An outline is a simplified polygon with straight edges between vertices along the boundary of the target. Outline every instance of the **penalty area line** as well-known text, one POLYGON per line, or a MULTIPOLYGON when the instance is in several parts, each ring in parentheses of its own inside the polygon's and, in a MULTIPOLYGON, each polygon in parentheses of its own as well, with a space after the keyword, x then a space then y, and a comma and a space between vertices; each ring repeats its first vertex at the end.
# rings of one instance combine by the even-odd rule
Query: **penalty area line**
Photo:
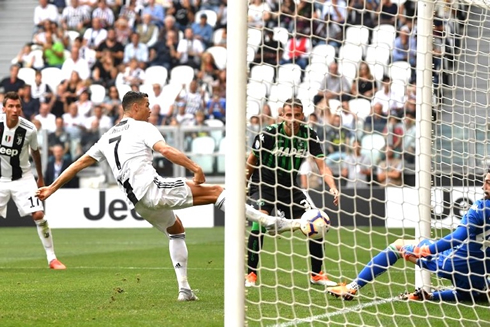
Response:
POLYGON ((314 316, 306 318, 295 319, 289 322, 272 325, 268 327, 282 327, 297 326, 301 324, 311 323, 322 319, 334 317, 340 315, 347 314, 353 312, 357 312, 365 308, 378 305, 394 302, 399 300, 397 296, 392 298, 379 300, 361 304, 356 305, 352 307, 347 308, 337 311, 314 316))
MULTIPOLYGON (((94 270, 174 270, 173 266, 167 267, 133 267, 129 266, 123 267, 102 267, 80 266, 67 266, 67 270, 85 270, 85 269, 89 270, 93 269, 94 270)), ((1 267, 0 265, 0 270, 28 270, 47 269, 41 266, 37 267, 1 267)), ((188 266, 187 270, 216 270, 223 271, 225 268, 189 268, 188 266)))

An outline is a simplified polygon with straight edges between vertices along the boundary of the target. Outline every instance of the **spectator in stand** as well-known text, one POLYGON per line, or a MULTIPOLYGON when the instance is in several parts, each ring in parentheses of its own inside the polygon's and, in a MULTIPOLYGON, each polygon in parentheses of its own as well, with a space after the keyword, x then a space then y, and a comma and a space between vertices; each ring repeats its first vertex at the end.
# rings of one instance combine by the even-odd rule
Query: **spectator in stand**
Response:
MULTIPOLYGON (((32 52, 31 45, 29 44, 25 44, 27 45, 24 45, 19 53, 16 58, 15 63, 21 67, 26 68, 36 68, 32 66, 34 66, 35 60, 36 59, 32 52)), ((38 67, 41 68, 43 67, 38 67)))
POLYGON ((148 3, 145 7, 142 12, 142 15, 149 14, 151 17, 151 22, 159 28, 162 28, 165 15, 165 9, 159 4, 157 4, 155 0, 148 0, 148 3))
POLYGON ((70 138, 70 154, 72 159, 78 158, 82 153, 80 143, 83 131, 85 128, 85 120, 86 118, 78 114, 78 108, 76 104, 72 103, 68 108, 68 112, 62 116, 64 123, 65 130, 69 134, 70 138))
POLYGON ((214 46, 218 46, 226 48, 227 46, 227 27, 223 27, 222 29, 221 27, 221 35, 219 39, 217 41, 214 37, 214 33, 213 35, 213 38, 214 46))
POLYGON ((210 85, 214 84, 217 79, 220 72, 218 68, 215 63, 214 58, 209 52, 203 52, 201 59, 201 66, 199 71, 197 74, 197 78, 201 84, 206 84, 210 85))
POLYGON ((224 122, 226 119, 226 99, 220 96, 220 93, 218 88, 214 88, 213 93, 211 98, 207 103, 207 115, 209 119, 216 119, 220 120, 224 122))
POLYGON ((161 28, 158 36, 158 40, 162 40, 165 41, 167 33, 169 30, 173 30, 178 36, 180 31, 179 29, 176 25, 176 20, 174 16, 168 15, 167 15, 164 20, 164 25, 162 29, 161 28))
MULTIPOLYGON (((36 71, 35 74, 35 80, 33 85, 31 85, 31 98, 36 99, 41 102, 47 102, 52 104, 54 100, 54 97, 53 92, 49 86, 50 85, 48 85, 42 81, 42 75, 41 71, 36 71)), ((23 105, 24 110, 25 110, 25 106, 23 105)))
POLYGON ((88 40, 82 38, 84 37, 78 37, 73 40, 73 41, 70 48, 70 51, 75 47, 79 49, 79 58, 83 59, 88 63, 89 67, 91 67, 95 64, 96 60, 96 50, 92 49, 87 46, 88 40))
POLYGON ((381 184, 379 185, 385 187, 392 186, 401 186, 403 183, 403 161, 397 158, 395 158, 393 150, 388 144, 385 148, 385 159, 381 161, 378 165, 377 172, 377 181, 381 184))
POLYGON ((33 43, 37 45, 42 46, 45 42, 46 44, 46 33, 51 32, 54 40, 57 41, 59 40, 62 41, 62 39, 58 39, 57 31, 56 30, 50 21, 45 21, 43 25, 43 28, 38 30, 38 32, 34 34, 33 39, 33 43))
POLYGON ((217 89, 221 98, 226 98, 226 69, 222 69, 224 70, 220 70, 218 76, 217 80, 215 80, 213 84, 211 84, 213 89, 217 89))
MULTIPOLYGON (((325 154, 327 154, 327 164, 339 161, 345 157, 347 153, 347 146, 350 142, 351 135, 350 131, 345 128, 341 125, 341 116, 335 113, 332 117, 330 125, 325 125, 325 139, 322 141, 325 141, 325 154)), ((319 135, 320 139, 323 136, 319 135)))
POLYGON ((85 121, 85 126, 86 130, 90 130, 94 125, 94 121, 97 122, 98 132, 101 136, 103 134, 110 129, 113 125, 113 123, 110 117, 109 117, 103 113, 103 109, 101 105, 98 105, 94 106, 92 115, 88 117, 85 121))
POLYGON ((440 78, 442 74, 441 70, 442 66, 442 59, 444 56, 448 57, 451 51, 446 51, 447 46, 448 47, 446 34, 444 30, 444 23, 442 19, 436 16, 433 21, 434 21, 433 38, 433 53, 432 57, 433 69, 433 80, 434 86, 439 93, 439 88, 440 78))
POLYGON ((128 64, 131 59, 134 58, 138 61, 140 68, 145 69, 149 58, 149 52, 148 47, 144 44, 140 42, 139 34, 135 32, 131 34, 131 43, 128 43, 125 47, 124 54, 124 58, 123 63, 128 64))
POLYGON ((201 58, 204 48, 201 41, 195 39, 192 28, 189 27, 185 29, 184 38, 180 40, 177 49, 178 56, 180 65, 187 65, 192 67, 195 69, 199 69, 201 64, 201 58))
POLYGON ((403 120, 404 125, 403 128, 404 129, 402 146, 403 150, 402 155, 403 153, 403 158, 405 162, 411 164, 415 164, 416 146, 416 125, 415 121, 416 117, 416 112, 407 112, 403 120))
POLYGON ((406 113, 411 112, 415 114, 416 110, 416 87, 415 83, 409 83, 409 84, 406 89, 405 106, 404 105, 405 111, 406 113))
POLYGON ((56 128, 54 132, 48 135, 48 144, 49 150, 52 154, 54 146, 60 146, 63 150, 63 156, 70 157, 70 135, 66 132, 63 119, 60 117, 55 119, 56 128))
MULTIPOLYGON (((291 0, 283 0, 279 3, 278 10, 272 10, 273 12, 272 17, 278 17, 279 21, 279 26, 287 29, 291 34, 295 28, 296 14, 296 5, 295 1, 291 0)), ((304 33, 304 30, 298 30, 300 33, 304 33)), ((296 2, 299 3, 299 1, 296 2)))
POLYGON ((378 13, 379 23, 380 25, 385 24, 392 25, 396 26, 399 10, 398 5, 390 0, 381 0, 381 4, 378 9, 378 13))
POLYGON ((376 81, 371 73, 369 65, 365 62, 361 62, 358 69, 356 78, 354 79, 352 84, 351 91, 352 96, 366 99, 371 101, 373 97, 377 90, 376 81))
POLYGON ((222 0, 201 0, 200 2, 200 6, 199 10, 211 10, 215 12, 219 12, 218 11, 222 2, 222 0))
POLYGON ((336 99, 342 102, 348 102, 352 97, 350 93, 349 83, 345 77, 338 72, 338 64, 334 60, 329 66, 329 72, 325 76, 321 84, 317 95, 313 99, 315 104, 320 106, 324 108, 328 106, 328 100, 332 99, 336 99))
POLYGON ((375 25, 373 17, 373 12, 377 12, 378 5, 377 1, 369 0, 371 1, 359 0, 351 0, 348 4, 347 11, 348 9, 348 17, 347 21, 349 25, 367 26, 365 27, 373 28, 375 25))
POLYGON ((300 66, 303 71, 309 63, 309 57, 311 53, 312 47, 311 40, 307 37, 302 34, 295 34, 295 36, 289 39, 285 47, 283 57, 280 64, 294 63, 300 66))
POLYGON ((101 23, 99 18, 93 18, 92 21, 92 27, 88 28, 85 32, 83 36, 83 38, 86 42, 86 46, 90 48, 91 49, 96 49, 107 37, 107 30, 102 27, 101 23))
MULTIPOLYGON (((127 66, 124 71, 123 76, 123 80, 124 84, 131 85, 135 85, 133 84, 142 85, 145 79, 145 74, 144 70, 139 67, 136 58, 132 58, 127 66)), ((150 104, 152 103, 151 101, 150 104)))
POLYGON ((345 157, 342 164, 342 176, 347 179, 346 188, 368 188, 370 185, 372 173, 372 164, 370 155, 362 154, 361 151, 361 142, 357 139, 353 141, 352 148, 352 152, 345 157))
POLYGON ((188 92, 184 92, 184 94, 179 95, 179 102, 183 102, 185 107, 185 113, 194 115, 198 111, 204 111, 205 106, 204 103, 204 91, 198 91, 198 82, 194 78, 190 83, 188 92))
POLYGON ((55 96, 52 98, 54 99, 51 103, 51 113, 52 113, 58 118, 62 117, 62 116, 66 111, 68 108, 65 95, 65 88, 64 84, 59 84, 57 87, 57 92, 55 96))
POLYGON ((186 111, 186 106, 184 102, 183 102, 178 101, 176 105, 177 107, 177 113, 175 117, 176 123, 180 126, 193 126, 195 123, 195 115, 192 113, 186 111))
POLYGON ((67 5, 65 0, 52 0, 52 4, 54 4, 57 8, 59 14, 61 14, 64 9, 66 6, 67 5))
POLYGON ((12 64, 10 68, 10 76, 3 79, 0 83, 0 87, 2 87, 4 93, 10 92, 12 91, 17 93, 20 89, 24 87, 25 83, 23 80, 18 78, 18 74, 20 67, 20 66, 16 64, 12 64))
POLYGON ((193 23, 195 18, 195 13, 197 12, 197 8, 192 4, 190 0, 173 0, 172 6, 168 10, 168 15, 174 16, 176 20, 175 25, 180 29, 178 30, 184 31, 186 27, 193 23))
POLYGON ((85 117, 89 117, 91 114, 93 108, 93 104, 90 99, 90 95, 89 91, 85 87, 80 94, 79 99, 74 103, 77 107, 77 111, 80 116, 85 117))
POLYGON ((383 134, 385 138, 386 142, 395 153, 396 158, 401 156, 403 144, 403 136, 404 130, 403 125, 401 119, 397 116, 398 112, 392 111, 388 117, 387 124, 383 130, 383 134))
POLYGON ((98 0, 98 4, 96 9, 92 12, 92 19, 98 18, 100 22, 101 27, 103 28, 107 28, 113 25, 115 20, 113 11, 107 5, 106 0, 98 0))
POLYGON ((99 84, 105 87, 106 89, 111 86, 115 84, 116 76, 117 78, 118 71, 114 63, 114 59, 109 50, 104 50, 101 58, 96 63, 93 70, 92 77, 94 84, 99 84))
POLYGON ((163 66, 169 71, 177 65, 178 61, 177 44, 178 46, 177 36, 174 31, 168 31, 167 33, 166 42, 160 40, 155 43, 153 47, 150 48, 149 62, 149 66, 163 66))
POLYGON ((273 31, 269 29, 265 29, 263 33, 263 41, 255 55, 254 60, 254 64, 261 65, 264 63, 269 64, 273 66, 277 66, 279 62, 283 55, 282 46, 280 42, 273 39, 273 31))
POLYGON ((381 134, 386 126, 387 122, 387 118, 383 111, 383 105, 380 103, 376 103, 372 108, 373 111, 372 114, 366 117, 364 123, 364 133, 372 133, 376 132, 381 134))
MULTIPOLYGON (((150 47, 154 45, 158 38, 159 33, 159 29, 156 25, 151 22, 151 15, 149 14, 144 14, 142 18, 142 23, 137 25, 136 30, 136 31, 140 36, 140 41, 150 47)), ((165 21, 167 21, 167 17, 166 16, 165 21)))
POLYGON ((412 67, 415 67, 416 63, 416 39, 410 35, 410 30, 407 26, 403 26, 398 34, 398 37, 394 40, 393 59, 394 62, 398 61, 402 61, 409 62, 412 67))
POLYGON ((58 10, 55 5, 48 3, 48 0, 39 0, 39 5, 35 7, 34 12, 33 18, 34 24, 38 29, 42 29, 45 21, 54 22, 58 22, 58 10))
MULTIPOLYGON (((39 99, 32 98, 31 85, 27 84, 22 88, 20 88, 18 93, 21 100, 23 116, 30 121, 39 113, 40 109, 40 103, 39 99)), ((48 107, 49 109, 49 104, 48 107)))
POLYGON ((122 43, 118 42, 116 38, 116 33, 113 27, 107 29, 107 37, 98 47, 96 53, 96 57, 99 61, 101 59, 104 51, 107 50, 113 60, 115 67, 121 64, 123 60, 124 56, 124 47, 122 43))
POLYGON ((71 57, 65 60, 63 64, 61 69, 62 71, 62 75, 63 79, 69 79, 74 71, 77 73, 81 80, 87 80, 90 76, 90 70, 88 62, 79 56, 79 48, 75 47, 72 47, 71 52, 71 57))
POLYGON ((119 17, 114 26, 115 27, 116 39, 119 42, 123 45, 129 44, 128 43, 131 35, 133 31, 130 27, 129 25, 126 17, 119 17))
POLYGON ((261 0, 251 0, 249 4, 248 13, 248 23, 249 27, 263 28, 272 17, 271 13, 271 9, 268 3, 261 0))
POLYGON ((347 19, 347 3, 343 0, 328 0, 324 2, 322 10, 322 16, 326 23, 327 27, 327 33, 326 35, 327 39, 327 43, 339 48, 344 37, 344 31, 345 23, 347 19))
POLYGON ((49 104, 45 103, 40 103, 39 113, 33 118, 41 122, 42 128, 48 132, 49 133, 51 133, 55 131, 56 127, 56 117, 52 114, 50 112, 49 104))
POLYGON ((221 3, 219 8, 217 12, 217 21, 215 26, 215 30, 221 28, 227 28, 227 4, 227 0, 221 0, 221 3))
POLYGON ((158 124, 159 126, 166 117, 171 116, 172 112, 167 112, 170 110, 167 108, 162 108, 163 104, 166 102, 165 99, 166 98, 163 92, 162 91, 162 86, 157 83, 152 85, 153 90, 153 94, 150 94, 148 99, 151 107, 151 110, 152 114, 156 114, 158 117, 158 124))
POLYGON ((98 2, 97 0, 79 0, 80 7, 81 5, 86 11, 90 13, 97 8, 98 2))
MULTIPOLYGON (((64 154, 64 150, 61 145, 57 145, 53 147, 53 155, 50 159, 46 166, 46 171, 44 175, 44 178, 46 185, 50 185, 69 165, 71 165, 72 161, 66 158, 64 154)), ((66 183, 63 187, 66 188, 79 188, 79 178, 75 176, 76 177, 66 183)))
POLYGON ((195 22, 192 24, 192 28, 194 36, 194 38, 202 42, 205 49, 211 46, 212 45, 213 31, 213 27, 209 24, 207 22, 207 17, 204 13, 200 15, 200 17, 199 22, 195 22))
POLYGON ((43 45, 43 56, 46 67, 52 67, 61 68, 65 60, 64 47, 63 43, 59 41, 54 41, 51 32, 46 32, 46 41, 43 45))
POLYGON ((394 93, 391 87, 392 83, 390 76, 384 75, 382 79, 382 88, 376 92, 373 98, 371 105, 373 106, 379 102, 383 107, 383 114, 387 115, 389 113, 393 110, 402 110, 404 106, 403 94, 401 95, 394 93))
POLYGON ((63 85, 64 89, 63 96, 68 107, 71 103, 77 102, 79 94, 83 91, 82 90, 86 88, 86 86, 83 80, 81 80, 77 72, 73 71, 70 76, 70 79, 64 81, 63 85))
POLYGON ((122 6, 118 17, 126 17, 128 22, 128 24, 132 29, 135 28, 140 21, 140 16, 143 9, 143 7, 139 5, 136 4, 136 0, 131 0, 128 2, 126 2, 126 4, 122 6))
POLYGON ((110 117, 113 123, 115 125, 115 121, 119 118, 119 111, 121 104, 121 102, 119 94, 117 89, 115 86, 111 86, 107 95, 103 102, 102 107, 104 108, 104 112, 110 117))
POLYGON ((89 13, 83 7, 79 5, 79 0, 70 0, 71 5, 70 5, 63 9, 62 15, 61 22, 62 27, 66 30, 71 30, 76 31, 83 34, 85 28, 90 25, 91 18, 89 13))

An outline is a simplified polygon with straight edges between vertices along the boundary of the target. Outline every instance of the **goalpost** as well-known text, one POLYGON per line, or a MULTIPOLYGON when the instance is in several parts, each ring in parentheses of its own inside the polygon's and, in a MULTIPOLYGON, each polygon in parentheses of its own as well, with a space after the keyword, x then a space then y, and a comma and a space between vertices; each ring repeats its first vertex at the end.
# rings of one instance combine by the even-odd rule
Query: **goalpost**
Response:
MULTIPOLYGON (((339 73, 351 86, 360 63, 367 62, 380 88, 383 75, 388 75, 392 81, 392 90, 404 93, 404 103, 413 102, 416 112, 415 156, 411 163, 403 162, 404 186, 381 188, 375 179, 384 150, 371 142, 375 138, 364 130, 364 123, 370 114, 372 102, 365 110, 365 101, 349 100, 351 111, 357 114, 357 121, 349 130, 362 144, 362 152, 373 160, 370 188, 346 188, 345 178, 340 177, 345 162, 341 158, 327 161, 339 183, 339 189, 342 195, 339 207, 333 207, 326 185, 308 190, 316 205, 328 213, 332 221, 332 228, 324 240, 325 254, 323 269, 333 281, 350 282, 371 258, 397 239, 439 238, 454 228, 472 203, 482 196, 481 183, 484 170, 489 166, 488 89, 490 58, 490 16, 488 10, 489 1, 451 0, 418 0, 416 22, 410 29, 416 36, 416 49, 410 48, 416 55, 416 65, 411 68, 393 62, 393 41, 400 31, 400 14, 396 15, 397 32, 382 31, 377 25, 369 27, 369 40, 362 39, 363 33, 351 24, 339 24, 344 38, 335 40, 337 48, 333 55, 322 46, 332 40, 331 30, 320 37, 316 33, 323 29, 321 15, 323 3, 332 1, 292 0, 296 5, 300 2, 317 3, 306 36, 313 44, 306 69, 287 71, 278 63, 273 65, 257 58, 256 54, 262 50, 263 36, 268 30, 284 51, 288 39, 297 33, 297 14, 271 12, 266 14, 276 23, 259 27, 247 27, 246 14, 250 1, 228 1, 227 122, 226 130, 228 142, 226 169, 227 202, 225 248, 225 326, 290 326, 303 325, 348 326, 413 325, 436 326, 457 324, 478 325, 490 320, 487 303, 405 303, 397 300, 397 295, 404 291, 413 291, 416 286, 429 290, 451 287, 450 281, 439 279, 404 262, 399 262, 386 273, 364 287, 354 301, 348 302, 328 296, 323 288, 309 284, 310 260, 307 239, 299 232, 272 237, 264 234, 265 241, 260 253, 257 287, 244 289, 246 267, 246 240, 250 228, 245 228, 243 210, 245 182, 244 177, 245 156, 251 149, 249 140, 257 133, 257 125, 250 125, 250 117, 270 115, 276 120, 283 101, 293 96, 304 103, 306 120, 310 113, 316 113, 320 119, 328 106, 333 115, 340 101, 312 102, 333 59, 339 63, 339 73), (443 46, 433 36, 436 15, 443 23, 443 46), (281 24, 283 18, 292 21, 289 33, 281 24), (434 60, 433 52, 442 50, 441 61, 434 60), (384 56, 387 46, 390 52, 388 61, 384 56), (262 36, 257 44, 257 30, 262 36), (272 66, 272 80, 267 74, 272 66), (264 111, 267 104, 270 111, 264 111)), ((323 132, 332 127, 321 121, 311 126, 324 127, 323 132)), ((321 137, 325 150, 331 144, 324 133, 321 137)), ((401 116, 405 118, 408 108, 405 104, 401 116)), ((406 0, 391 0, 402 6, 406 0)), ((261 0, 264 4, 284 1, 261 0)), ((267 125, 264 118, 259 128, 267 125)))

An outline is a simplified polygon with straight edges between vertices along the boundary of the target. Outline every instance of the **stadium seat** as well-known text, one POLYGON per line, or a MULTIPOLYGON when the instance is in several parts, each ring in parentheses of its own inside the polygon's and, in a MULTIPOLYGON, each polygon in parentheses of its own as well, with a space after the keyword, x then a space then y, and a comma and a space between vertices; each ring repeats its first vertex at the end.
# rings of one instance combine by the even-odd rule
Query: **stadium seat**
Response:
POLYGON ((282 27, 274 27, 273 30, 273 40, 279 42, 284 46, 286 45, 289 38, 289 33, 287 29, 282 27))
POLYGON ((385 66, 387 66, 390 61, 392 51, 388 45, 383 43, 378 43, 380 44, 368 45, 366 52, 365 61, 368 63, 379 63, 385 66))
POLYGON ((294 93, 294 89, 293 84, 287 83, 278 83, 280 84, 276 84, 272 85, 271 90, 269 96, 269 100, 274 101, 279 100, 277 101, 283 102, 293 97, 294 93))
POLYGON ((356 115, 360 119, 364 121, 366 117, 370 115, 371 111, 371 103, 370 101, 366 99, 359 98, 357 99, 353 99, 349 101, 349 108, 352 113, 356 115))
POLYGON ((223 38, 223 34, 224 28, 219 28, 213 32, 213 44, 216 45, 221 43, 223 38))
POLYGON ((336 99, 329 99, 328 101, 328 105, 332 114, 336 112, 342 105, 341 101, 340 101, 336 99))
POLYGON ((386 143, 385 138, 380 134, 372 133, 374 134, 368 134, 364 136, 361 141, 361 153, 366 155, 371 156, 372 165, 376 165, 381 158, 383 149, 386 143))
POLYGON ((54 92, 56 92, 58 86, 63 80, 63 75, 61 69, 54 67, 48 67, 41 70, 41 73, 43 82, 47 84, 51 89, 54 92))
POLYGON ((275 68, 269 65, 254 65, 251 70, 250 73, 250 81, 252 81, 262 83, 266 86, 267 90, 267 94, 269 94, 270 88, 274 80, 275 70, 275 68))
POLYGON ((68 37, 70 41, 70 43, 73 43, 76 38, 80 36, 80 33, 77 31, 72 30, 68 30, 67 33, 68 37))
POLYGON ((158 84, 163 87, 166 83, 168 75, 168 72, 166 68, 162 66, 151 66, 145 69, 145 76, 144 83, 149 85, 158 84))
POLYGON ((288 64, 280 65, 278 69, 278 73, 276 78, 276 82, 279 83, 288 83, 292 84, 296 86, 300 84, 301 82, 301 77, 302 71, 300 66, 296 64, 290 63, 292 64, 288 64))
POLYGON ((104 86, 97 84, 93 84, 89 86, 89 88, 91 95, 91 101, 95 104, 99 104, 103 102, 105 98, 106 94, 106 90, 104 86))
POLYGON ((254 61, 256 52, 255 51, 252 46, 247 46, 247 64, 249 64, 253 62, 254 61))
POLYGON ((390 50, 393 50, 394 45, 394 41, 396 37, 396 30, 394 26, 386 24, 382 24, 374 28, 373 32, 372 45, 376 45, 382 43, 386 44, 389 46, 390 50))
POLYGON ((215 144, 217 148, 218 147, 222 138, 223 138, 224 128, 223 130, 224 125, 223 121, 222 121, 218 119, 209 119, 204 121, 204 125, 211 127, 219 127, 223 129, 219 130, 214 130, 210 131, 210 136, 215 140, 215 144))
POLYGON ((250 81, 247 85, 247 96, 250 101, 250 99, 261 102, 262 103, 264 102, 267 94, 267 89, 266 85, 260 82, 250 81))
POLYGON ((339 52, 339 61, 348 62, 354 63, 357 64, 362 60, 363 54, 363 49, 361 45, 357 45, 347 43, 340 47, 339 52))
POLYGON ((347 60, 345 61, 339 61, 339 66, 338 70, 341 75, 344 76, 349 84, 349 87, 351 87, 353 81, 357 75, 358 67, 357 69, 357 64, 347 60))
MULTIPOLYGON (((154 96, 153 85, 151 84, 142 84, 139 86, 139 90, 140 92, 148 94, 149 98, 155 97, 154 96)), ((150 107, 152 104, 153 103, 150 103, 150 107)))
POLYGON ((34 62, 32 66, 33 68, 37 70, 41 70, 44 66, 45 65, 43 57, 43 51, 41 50, 34 50, 30 53, 34 56, 34 62))
POLYGON ((381 87, 381 81, 385 73, 385 66, 381 64, 377 63, 368 63, 371 73, 375 79, 376 80, 378 89, 381 87))
POLYGON ((207 49, 206 52, 210 52, 213 57, 216 65, 221 70, 226 68, 227 56, 227 49, 223 47, 215 46, 214 46, 207 49))
POLYGON ((33 85, 35 81, 35 70, 32 68, 22 67, 21 69, 20 67, 18 74, 18 78, 24 81, 26 84, 33 85))
POLYGON ((163 114, 167 113, 174 104, 176 98, 182 90, 182 86, 177 84, 166 84, 162 89, 162 93, 166 95, 163 97, 163 101, 160 103, 161 109, 161 113, 163 114))
POLYGON ((368 44, 369 44, 369 30, 367 27, 361 26, 351 26, 347 28, 345 38, 344 40, 346 44, 350 44, 354 45, 361 46, 364 55, 366 53, 366 49, 368 44))
POLYGON ((170 72, 170 79, 169 83, 172 84, 177 84, 181 86, 182 86, 184 83, 187 87, 194 78, 194 70, 193 68, 189 66, 184 65, 182 66, 177 66, 173 68, 170 72))
POLYGON ((391 88, 392 92, 397 95, 400 96, 404 96, 406 93, 406 86, 407 84, 403 81, 399 79, 395 79, 392 81, 391 88))
POLYGON ((125 84, 117 84, 116 87, 118 91, 121 102, 124 96, 127 92, 131 91, 131 87, 129 85, 125 84))
POLYGON ((392 80, 400 80, 405 83, 408 83, 411 77, 411 67, 409 63, 404 61, 396 61, 389 66, 389 76, 390 76, 392 80))
POLYGON ((201 10, 195 13, 195 22, 199 23, 201 15, 204 14, 207 16, 207 23, 213 27, 214 28, 216 24, 217 20, 217 14, 215 11, 211 10, 201 10))
POLYGON ((309 65, 305 68, 305 72, 303 80, 304 82, 313 83, 321 83, 325 77, 328 72, 328 66, 324 64, 320 63, 314 63, 309 65))
POLYGON ((260 115, 261 107, 261 103, 258 101, 252 99, 248 99, 247 102, 246 114, 247 122, 252 116, 256 116, 260 115))
POLYGON ((227 150, 226 147, 226 137, 223 137, 220 142, 218 152, 219 154, 217 158, 217 172, 221 174, 224 174, 225 172, 225 155, 227 150))
POLYGON ((249 28, 248 31, 248 39, 247 43, 249 47, 250 45, 256 52, 260 46, 262 42, 262 31, 257 29, 249 28))
POLYGON ((210 136, 201 136, 193 139, 191 143, 191 153, 190 158, 199 165, 202 169, 203 173, 212 173, 214 170, 214 160, 215 140, 210 136))
POLYGON ((310 55, 310 64, 318 63, 321 64, 328 66, 334 61, 336 56, 336 52, 335 48, 331 45, 325 44, 321 44, 323 45, 318 45, 314 46, 310 55))
POLYGON ((298 87, 296 98, 302 101, 302 102, 304 106, 307 101, 312 101, 314 96, 318 94, 318 91, 320 87, 320 83, 310 82, 302 82, 298 87))
POLYGON ((284 101, 276 100, 269 100, 267 103, 267 104, 270 108, 271 112, 271 117, 275 119, 276 118, 278 117, 279 109, 283 107, 284 101))

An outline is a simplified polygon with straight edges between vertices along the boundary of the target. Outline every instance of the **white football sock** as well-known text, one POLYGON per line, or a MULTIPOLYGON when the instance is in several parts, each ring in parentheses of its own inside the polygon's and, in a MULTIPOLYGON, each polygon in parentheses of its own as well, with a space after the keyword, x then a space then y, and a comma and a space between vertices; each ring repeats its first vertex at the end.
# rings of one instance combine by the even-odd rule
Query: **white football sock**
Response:
POLYGON ((38 234, 45 249, 45 250, 47 257, 48 262, 49 264, 52 260, 56 259, 56 254, 55 256, 53 241, 52 234, 47 221, 46 219, 43 219, 39 220, 34 220, 34 221, 36 225, 38 234))
POLYGON ((188 252, 185 241, 185 232, 180 234, 169 234, 169 249, 170 255, 175 271, 179 286, 179 290, 181 288, 191 289, 187 279, 187 270, 188 252))
MULTIPOLYGON (((265 214, 247 204, 245 206, 245 213, 247 221, 257 222, 266 227, 275 224, 276 218, 265 214)), ((219 196, 215 204, 216 207, 225 212, 225 201, 226 195, 224 189, 223 191, 219 196)))

